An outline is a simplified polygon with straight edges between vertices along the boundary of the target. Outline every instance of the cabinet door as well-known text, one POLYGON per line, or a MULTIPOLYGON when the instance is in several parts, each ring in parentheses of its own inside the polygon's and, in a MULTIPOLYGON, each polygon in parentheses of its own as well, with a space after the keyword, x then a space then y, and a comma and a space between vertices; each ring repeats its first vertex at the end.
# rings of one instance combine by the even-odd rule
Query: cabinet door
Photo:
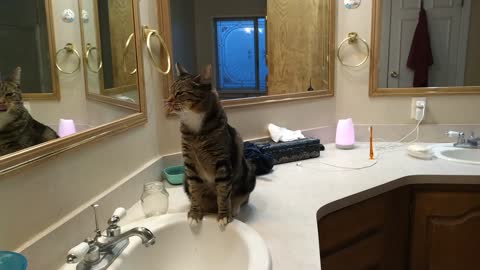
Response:
POLYGON ((411 270, 453 270, 451 269, 461 270, 480 269, 480 192, 453 192, 441 191, 437 192, 425 191, 420 191, 415 193, 415 204, 411 238, 411 270))
POLYGON ((318 220, 319 238, 322 270, 405 270, 408 266, 408 236, 410 192, 408 188, 400 188, 341 209, 318 220))

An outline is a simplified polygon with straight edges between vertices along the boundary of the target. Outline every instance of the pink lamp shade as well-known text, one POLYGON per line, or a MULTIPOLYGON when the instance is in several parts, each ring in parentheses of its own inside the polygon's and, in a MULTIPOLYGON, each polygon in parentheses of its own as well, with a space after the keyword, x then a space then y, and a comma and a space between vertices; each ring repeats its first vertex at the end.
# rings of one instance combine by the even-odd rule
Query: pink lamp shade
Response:
POLYGON ((60 119, 59 121, 59 125, 58 134, 60 138, 65 137, 73 134, 76 133, 76 129, 74 121, 70 119, 60 119))
POLYGON ((350 149, 354 148, 355 140, 355 135, 353 122, 351 118, 347 119, 343 119, 338 121, 336 135, 336 144, 337 148, 342 149, 350 149))

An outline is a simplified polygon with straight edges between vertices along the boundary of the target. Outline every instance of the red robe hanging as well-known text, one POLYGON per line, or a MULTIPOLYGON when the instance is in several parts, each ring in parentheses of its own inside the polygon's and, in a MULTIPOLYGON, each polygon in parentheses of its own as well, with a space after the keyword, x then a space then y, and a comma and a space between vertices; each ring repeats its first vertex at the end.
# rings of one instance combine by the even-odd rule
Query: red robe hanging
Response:
POLYGON ((414 70, 414 78, 413 87, 428 87, 429 79, 429 68, 433 63, 433 57, 431 48, 428 28, 428 24, 427 15, 425 10, 423 6, 423 1, 422 1, 419 19, 412 43, 407 63, 407 67, 414 70))

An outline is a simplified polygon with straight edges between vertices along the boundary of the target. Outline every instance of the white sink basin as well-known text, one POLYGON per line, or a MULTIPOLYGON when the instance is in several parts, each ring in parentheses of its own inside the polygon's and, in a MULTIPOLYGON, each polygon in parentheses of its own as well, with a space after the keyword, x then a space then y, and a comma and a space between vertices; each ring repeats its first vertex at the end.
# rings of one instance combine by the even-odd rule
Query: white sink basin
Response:
POLYGON ((444 159, 450 161, 463 163, 480 165, 480 149, 466 149, 451 147, 439 147, 434 149, 435 155, 439 158, 444 159))
POLYGON ((258 233, 244 223, 236 220, 229 224, 224 231, 219 230, 215 216, 205 217, 203 221, 198 227, 191 229, 188 223, 186 213, 179 213, 150 218, 124 226, 123 232, 133 227, 145 227, 151 230, 156 237, 156 244, 147 248, 141 244, 141 240, 137 237, 132 237, 128 246, 107 270, 226 270, 271 270, 271 258, 265 243, 258 233))

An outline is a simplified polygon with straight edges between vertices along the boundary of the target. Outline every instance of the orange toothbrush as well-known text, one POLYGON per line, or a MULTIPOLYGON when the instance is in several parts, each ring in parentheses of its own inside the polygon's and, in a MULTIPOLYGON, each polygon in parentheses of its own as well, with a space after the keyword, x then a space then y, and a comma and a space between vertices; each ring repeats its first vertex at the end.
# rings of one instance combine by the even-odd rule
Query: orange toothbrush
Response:
POLYGON ((373 139, 373 127, 371 126, 369 127, 370 135, 370 160, 374 160, 374 156, 373 139))

